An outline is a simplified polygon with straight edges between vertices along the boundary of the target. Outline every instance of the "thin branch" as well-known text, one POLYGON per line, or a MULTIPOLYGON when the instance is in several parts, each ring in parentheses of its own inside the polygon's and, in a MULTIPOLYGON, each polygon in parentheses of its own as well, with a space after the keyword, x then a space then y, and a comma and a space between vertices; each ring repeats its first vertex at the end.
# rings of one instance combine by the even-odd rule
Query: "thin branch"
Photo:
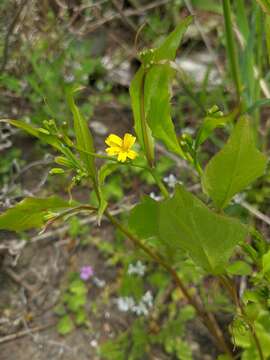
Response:
POLYGON ((2 63, 0 67, 0 73, 1 75, 4 71, 8 61, 9 50, 9 46, 10 38, 14 30, 16 25, 19 20, 21 13, 25 5, 27 4, 28 0, 23 0, 20 5, 7 31, 6 37, 5 37, 3 54, 2 59, 2 63))
POLYGON ((0 344, 1 344, 18 339, 28 335, 46 330, 49 328, 53 327, 56 325, 56 321, 45 325, 42 325, 31 328, 12 334, 0 338, 0 344))
MULTIPOLYGON (((126 19, 127 17, 140 15, 155 8, 166 4, 172 0, 158 0, 160 1, 155 1, 147 5, 141 7, 137 9, 134 9, 123 11, 123 15, 124 15, 126 19)), ((89 27, 83 34, 84 35, 96 30, 96 29, 105 24, 112 21, 113 20, 121 18, 121 15, 118 13, 113 13, 100 19, 95 22, 91 23, 89 27)))

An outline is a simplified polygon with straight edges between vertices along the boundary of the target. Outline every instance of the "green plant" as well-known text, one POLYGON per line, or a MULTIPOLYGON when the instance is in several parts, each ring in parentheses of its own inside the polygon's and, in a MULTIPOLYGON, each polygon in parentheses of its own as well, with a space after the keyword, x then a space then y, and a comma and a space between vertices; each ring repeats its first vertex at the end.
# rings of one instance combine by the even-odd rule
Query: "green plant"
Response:
MULTIPOLYGON (((141 65, 132 82, 130 92, 136 132, 140 150, 136 159, 136 152, 131 149, 134 138, 128 134, 123 139, 113 134, 105 141, 109 146, 108 155, 97 154, 94 148, 92 135, 74 100, 74 90, 68 90, 67 101, 73 115, 74 141, 52 120, 44 122, 43 128, 37 128, 18 120, 6 120, 11 124, 22 129, 53 147, 60 154, 54 159, 58 167, 51 170, 51 174, 73 174, 70 190, 85 180, 96 194, 96 204, 62 200, 55 196, 45 199, 27 198, 0 216, 0 229, 22 231, 45 224, 45 230, 54 222, 77 214, 82 211, 97 215, 98 224, 104 215, 117 230, 132 242, 136 249, 145 254, 148 260, 156 263, 168 273, 195 314, 199 317, 215 341, 221 359, 232 359, 242 350, 242 359, 267 359, 270 355, 269 322, 269 245, 260 232, 236 216, 232 217, 227 214, 235 196, 243 191, 266 171, 267 157, 257 149, 254 137, 254 129, 246 108, 242 106, 242 99, 232 42, 232 29, 229 4, 224 0, 224 10, 231 65, 238 96, 235 109, 226 116, 215 106, 208 111, 195 136, 184 134, 179 140, 171 116, 171 84, 177 70, 174 61, 182 37, 193 17, 186 17, 167 38, 155 49, 144 50, 139 54, 141 65), (131 210, 127 225, 112 215, 104 189, 106 178, 121 166, 138 168, 151 175, 163 196, 163 201, 156 201, 146 196, 131 210), (229 329, 231 342, 226 339, 225 333, 207 304, 199 287, 192 292, 181 277, 180 267, 187 259, 198 268, 201 275, 210 275, 227 291, 231 304, 232 323, 229 329), (197 196, 188 191, 185 185, 177 185, 174 194, 170 195, 157 170, 158 158, 155 151, 156 140, 161 141, 170 152, 184 160, 196 174, 197 181, 201 183, 202 192, 197 196), (201 146, 217 128, 226 126, 231 132, 228 141, 208 162, 205 167, 201 162, 201 146), (237 280, 240 275, 247 275, 250 286, 240 297, 237 280), (96 157, 105 161, 101 167, 96 166, 96 157)), ((116 343, 109 343, 102 348, 103 355, 110 359, 127 359, 138 359, 148 352, 144 327, 139 319, 131 330, 134 334, 132 347, 127 334, 120 335, 116 343)), ((164 342, 168 353, 176 353, 179 358, 190 358, 190 353, 182 355, 186 347, 181 336, 176 338, 175 325, 182 321, 176 316, 168 326, 166 333, 160 333, 160 341, 164 342)), ((67 303, 71 311, 75 312, 84 304, 85 298, 74 305, 72 300, 79 294, 68 289, 67 303)), ((58 328, 63 334, 72 328, 71 320, 66 314, 58 328)))
POLYGON ((87 302, 87 295, 88 289, 85 283, 80 277, 78 273, 70 274, 68 287, 62 296, 61 301, 55 309, 56 314, 60 317, 57 326, 57 330, 61 335, 65 335, 69 333, 77 326, 86 325, 88 316, 86 311, 85 306, 87 302))

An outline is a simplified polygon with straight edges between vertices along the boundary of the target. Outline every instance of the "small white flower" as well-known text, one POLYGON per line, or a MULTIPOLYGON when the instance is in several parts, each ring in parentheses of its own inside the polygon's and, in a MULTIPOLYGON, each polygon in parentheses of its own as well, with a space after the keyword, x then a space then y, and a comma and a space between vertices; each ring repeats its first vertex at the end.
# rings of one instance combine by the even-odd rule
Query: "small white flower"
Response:
POLYGON ((236 204, 240 204, 245 200, 246 196, 244 193, 239 194, 235 195, 233 199, 236 204))
POLYGON ((74 75, 70 74, 71 75, 67 75, 64 77, 66 82, 70 83, 74 81, 75 78, 74 75))
POLYGON ((142 300, 150 309, 153 305, 153 296, 151 292, 152 291, 147 291, 142 298, 142 300))
POLYGON ((94 277, 93 280, 94 284, 99 288, 103 288, 106 284, 105 280, 97 278, 98 277, 94 277))
POLYGON ((123 312, 128 312, 126 311, 132 310, 135 305, 134 299, 131 297, 118 297, 120 298, 116 299, 116 303, 117 305, 119 310, 123 312))
POLYGON ((164 179, 164 182, 166 182, 168 186, 169 187, 173 189, 178 182, 177 177, 176 179, 175 175, 171 174, 168 175, 170 176, 164 177, 163 181, 164 179))
POLYGON ((130 275, 135 274, 141 276, 143 276, 145 272, 146 267, 139 259, 135 265, 131 264, 129 264, 128 270, 128 274, 130 275))
POLYGON ((149 196, 154 200, 157 201, 159 201, 163 198, 161 196, 157 195, 153 192, 151 192, 149 196))
POLYGON ((187 128, 183 128, 182 131, 183 134, 186 133, 190 135, 193 135, 195 133, 195 129, 190 127, 185 127, 187 128))
POLYGON ((138 305, 133 306, 132 311, 139 316, 142 315, 146 315, 144 316, 148 315, 149 312, 146 305, 141 301, 138 305))
POLYGON ((98 344, 97 340, 93 339, 90 343, 90 344, 93 348, 97 348, 98 344))

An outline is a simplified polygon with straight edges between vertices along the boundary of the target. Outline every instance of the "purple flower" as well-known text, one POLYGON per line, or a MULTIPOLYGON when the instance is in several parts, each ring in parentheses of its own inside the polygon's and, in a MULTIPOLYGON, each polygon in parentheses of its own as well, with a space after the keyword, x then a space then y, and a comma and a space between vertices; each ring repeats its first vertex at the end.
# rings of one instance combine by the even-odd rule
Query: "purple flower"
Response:
POLYGON ((94 275, 94 271, 92 267, 90 266, 83 266, 82 268, 81 266, 80 273, 80 278, 85 281, 86 281, 91 277, 94 275))

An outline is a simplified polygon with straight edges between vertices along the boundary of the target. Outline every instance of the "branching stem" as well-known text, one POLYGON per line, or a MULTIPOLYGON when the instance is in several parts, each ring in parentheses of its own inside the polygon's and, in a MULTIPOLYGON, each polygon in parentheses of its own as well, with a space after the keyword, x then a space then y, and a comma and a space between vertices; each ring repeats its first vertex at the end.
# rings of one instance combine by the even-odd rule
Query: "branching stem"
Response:
POLYGON ((178 286, 190 305, 195 309, 198 315, 204 324, 215 339, 218 347, 221 351, 226 353, 229 357, 229 358, 233 359, 232 353, 224 338, 223 334, 218 324, 213 315, 208 313, 203 307, 202 302, 196 298, 191 296, 188 290, 182 281, 175 269, 168 264, 160 255, 147 246, 136 237, 127 229, 113 216, 106 209, 105 215, 114 226, 118 229, 138 248, 139 248, 149 255, 149 257, 170 273, 176 284, 178 286))

